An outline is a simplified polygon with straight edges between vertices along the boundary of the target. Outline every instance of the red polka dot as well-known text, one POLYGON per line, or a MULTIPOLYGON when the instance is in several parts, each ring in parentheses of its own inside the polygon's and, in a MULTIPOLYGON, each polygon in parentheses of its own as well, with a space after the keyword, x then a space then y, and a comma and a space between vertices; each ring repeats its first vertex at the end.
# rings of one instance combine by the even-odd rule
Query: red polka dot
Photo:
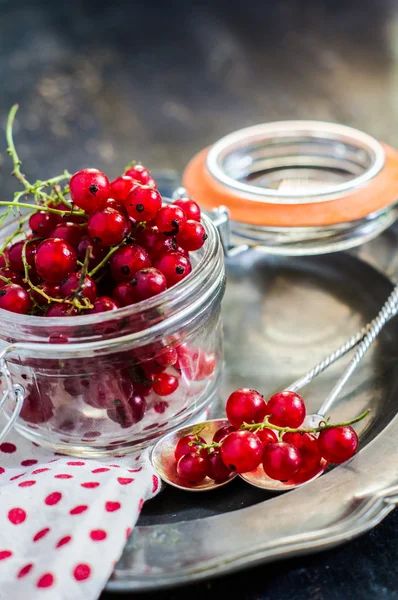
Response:
POLYGON ((84 462, 80 461, 72 461, 65 463, 70 466, 84 466, 85 464, 84 462))
POLYGON ((15 445, 11 443, 5 442, 1 444, 0 445, 0 451, 4 452, 5 453, 14 453, 17 449, 15 445))
POLYGON ((118 502, 109 501, 105 503, 105 510, 108 512, 114 512, 120 509, 121 508, 121 504, 118 502))
POLYGON ((19 474, 10 478, 10 481, 12 481, 22 477, 26 474, 24 473, 20 473, 22 474, 19 474))
POLYGON ((118 477, 117 480, 121 485, 127 485, 133 482, 134 480, 134 478, 128 478, 118 477))
POLYGON ((39 468, 41 469, 37 469, 33 471, 32 470, 32 474, 37 474, 47 471, 51 470, 48 468, 39 468))
POLYGON ((138 461, 140 459, 140 455, 136 456, 135 460, 138 461))
POLYGON ((5 471, 6 470, 2 467, 0 467, 0 474, 3 474, 5 471))
POLYGON ((74 578, 78 581, 83 581, 89 578, 89 577, 91 573, 91 569, 89 565, 85 564, 80 564, 75 567, 75 568, 73 572, 74 578))
POLYGON ((36 446, 34 447, 39 447, 39 444, 35 443, 37 442, 32 442, 32 445, 36 446))
POLYGON ((141 471, 142 470, 142 466, 137 469, 128 469, 128 472, 132 473, 136 473, 141 471))
POLYGON ((139 502, 138 509, 140 512, 144 504, 144 500, 142 497, 139 502))
POLYGON ((58 474, 54 476, 55 478, 60 479, 69 479, 73 477, 72 475, 68 474, 58 474))
POLYGON ((101 484, 98 482, 85 482, 81 484, 81 487, 87 488, 89 489, 98 487, 101 484))
POLYGON ((130 535, 132 530, 131 528, 127 528, 126 531, 126 539, 128 539, 130 535))
POLYGON ((16 508, 11 509, 8 513, 8 518, 11 523, 15 525, 19 525, 25 521, 27 516, 25 511, 21 508, 16 507, 16 508))
POLYGON ((71 536, 66 536, 62 538, 61 538, 56 545, 56 548, 59 548, 69 543, 71 540, 72 539, 71 536))
POLYGON ((54 582, 54 577, 51 573, 47 573, 41 576, 36 585, 37 585, 38 588, 47 588, 52 586, 54 582))
POLYGON ((34 459, 27 459, 22 461, 21 460, 21 465, 24 466, 31 466, 35 464, 37 464, 38 460, 34 459))
POLYGON ((4 560, 12 556, 13 553, 11 551, 7 550, 2 550, 4 551, 0 551, 0 560, 4 560))
POLYGON ((31 570, 33 566, 33 563, 30 563, 21 568, 17 575, 18 580, 19 579, 27 575, 31 570))
POLYGON ((33 538, 33 542, 36 542, 43 538, 46 534, 47 535, 50 530, 48 527, 41 530, 38 533, 37 532, 33 538))
POLYGON ((62 496, 63 495, 59 492, 54 492, 50 494, 45 498, 45 504, 51 506, 56 504, 61 500, 62 496))
POLYGON ((159 480, 157 476, 155 475, 153 475, 152 478, 152 493, 154 493, 158 490, 159 484, 159 480))
POLYGON ((92 530, 90 533, 90 538, 94 541, 101 541, 103 540, 107 537, 107 533, 103 530, 102 529, 98 529, 96 530, 92 530))
POLYGON ((73 515, 81 514, 82 513, 88 509, 88 506, 86 505, 79 505, 70 510, 70 514, 73 515))
POLYGON ((36 484, 36 481, 34 480, 28 480, 23 482, 22 482, 17 485, 20 487, 28 487, 32 486, 36 484))
POLYGON ((110 469, 108 468, 97 468, 92 471, 92 473, 97 474, 95 473, 100 473, 110 471, 110 469))

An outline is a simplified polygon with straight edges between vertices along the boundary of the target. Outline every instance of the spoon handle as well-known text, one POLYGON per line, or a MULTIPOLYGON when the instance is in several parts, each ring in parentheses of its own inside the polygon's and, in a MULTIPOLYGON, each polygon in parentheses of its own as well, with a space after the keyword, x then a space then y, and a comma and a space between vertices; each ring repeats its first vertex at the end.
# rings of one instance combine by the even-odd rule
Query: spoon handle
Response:
POLYGON ((397 297, 398 284, 394 289, 376 318, 366 325, 359 331, 353 335, 337 349, 331 353, 315 366, 285 389, 291 391, 297 391, 307 385, 318 375, 353 348, 366 337, 367 334, 371 331, 377 320, 382 315, 386 315, 386 322, 396 315, 398 309, 397 302, 397 297))

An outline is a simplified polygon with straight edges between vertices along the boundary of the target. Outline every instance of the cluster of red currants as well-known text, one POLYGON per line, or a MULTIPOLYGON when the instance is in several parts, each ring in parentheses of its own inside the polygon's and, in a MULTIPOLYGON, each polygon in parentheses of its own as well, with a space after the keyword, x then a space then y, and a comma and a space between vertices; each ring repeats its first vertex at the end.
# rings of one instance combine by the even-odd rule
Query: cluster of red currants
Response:
POLYGON ((164 205, 150 172, 140 164, 134 164, 123 175, 110 182, 105 174, 95 169, 83 169, 72 176, 65 193, 56 185, 51 196, 44 195, 29 218, 30 232, 20 241, 11 241, 0 256, 0 308, 17 313, 51 317, 71 316, 109 311, 152 298, 185 278, 192 270, 189 253, 201 249, 207 236, 201 221, 200 207, 189 198, 176 200, 174 204, 164 205))
MULTIPOLYGON (((245 473, 253 471, 262 465, 264 472, 269 478, 286 482, 299 483, 309 480, 329 463, 339 464, 354 456, 358 446, 358 436, 349 423, 336 425, 332 425, 327 421, 322 422, 317 428, 309 429, 302 427, 306 414, 305 404, 301 396, 293 391, 282 391, 272 396, 267 403, 259 392, 246 388, 235 390, 229 397, 226 406, 226 414, 230 424, 219 429, 214 435, 212 442, 208 444, 200 435, 189 435, 180 439, 175 448, 175 456, 177 473, 180 478, 190 484, 200 483, 206 476, 216 481, 225 481, 234 473, 245 473)), ((364 415, 354 420, 351 423, 363 418, 364 415)))

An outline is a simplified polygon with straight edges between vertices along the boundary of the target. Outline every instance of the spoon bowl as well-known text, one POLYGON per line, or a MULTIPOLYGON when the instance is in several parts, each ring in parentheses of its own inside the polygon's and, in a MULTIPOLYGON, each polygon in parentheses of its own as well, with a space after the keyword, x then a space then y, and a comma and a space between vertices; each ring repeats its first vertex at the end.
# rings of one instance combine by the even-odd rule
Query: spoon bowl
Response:
POLYGON ((328 465, 329 464, 323 458, 318 469, 316 469, 303 475, 299 474, 293 479, 285 482, 272 479, 266 475, 261 464, 254 470, 250 472, 239 474, 240 477, 249 484, 255 487, 273 492, 284 492, 292 490, 307 484, 322 475, 328 465))
POLYGON ((216 419, 197 424, 184 427, 170 433, 159 440, 152 450, 151 459, 153 466, 162 480, 172 486, 184 490, 194 492, 202 492, 216 489, 225 485, 234 479, 238 475, 232 472, 230 476, 226 481, 217 482, 207 477, 202 481, 197 484, 190 484, 178 476, 176 467, 177 465, 174 455, 175 448, 179 440, 183 437, 190 434, 199 434, 207 443, 211 443, 215 432, 222 427, 229 424, 226 419, 216 419))

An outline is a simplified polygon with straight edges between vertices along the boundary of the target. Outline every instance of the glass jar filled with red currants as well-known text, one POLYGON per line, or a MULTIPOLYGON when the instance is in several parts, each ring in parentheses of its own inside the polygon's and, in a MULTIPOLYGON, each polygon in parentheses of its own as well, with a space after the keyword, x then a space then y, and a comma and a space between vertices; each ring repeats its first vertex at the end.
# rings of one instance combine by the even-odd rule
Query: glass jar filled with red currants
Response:
MULTIPOLYGON (((45 447, 76 456, 95 456, 124 453, 143 445, 192 418, 206 408, 217 390, 223 358, 220 304, 225 288, 223 253, 217 230, 192 199, 184 198, 171 203, 162 198, 149 171, 141 164, 130 164, 122 175, 111 181, 97 169, 82 169, 72 176, 66 172, 49 180, 30 183, 22 172, 12 137, 12 125, 16 111, 15 107, 10 114, 7 129, 8 151, 14 162, 14 174, 22 186, 12 202, 0 202, 4 211, 0 217, 0 343, 3 363, 8 369, 13 383, 23 388, 24 400, 15 427, 26 437, 45 447)), ((2 387, 6 389, 7 377, 3 376, 2 387)))

